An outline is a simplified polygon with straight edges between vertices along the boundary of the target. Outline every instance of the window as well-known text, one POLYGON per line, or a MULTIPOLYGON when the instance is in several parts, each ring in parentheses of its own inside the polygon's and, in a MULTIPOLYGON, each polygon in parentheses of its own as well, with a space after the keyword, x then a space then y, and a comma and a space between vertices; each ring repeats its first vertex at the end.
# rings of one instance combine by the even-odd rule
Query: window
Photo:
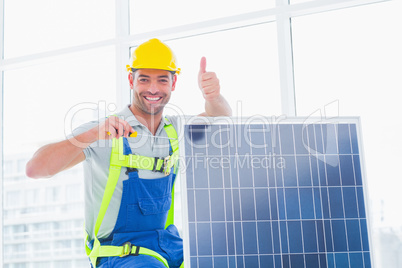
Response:
MULTIPOLYGON (((60 238, 58 244, 63 245, 69 244, 69 239, 83 239, 82 230, 73 233, 68 225, 64 230, 53 230, 52 221, 61 223, 83 218, 83 199, 69 200, 65 198, 66 183, 76 183, 81 190, 83 186, 83 175, 80 165, 69 171, 74 175, 64 178, 56 176, 50 180, 35 181, 25 177, 25 163, 40 146, 65 139, 75 127, 98 116, 98 110, 116 103, 115 60, 115 48, 108 45, 70 52, 66 54, 51 52, 52 56, 43 59, 39 56, 27 57, 33 60, 2 72, 4 78, 2 107, 4 111, 2 115, 4 127, 2 147, 7 173, 8 178, 3 190, 6 209, 3 214, 4 221, 17 225, 30 225, 23 243, 28 247, 14 250, 17 239, 21 240, 20 233, 8 234, 1 247, 14 253, 4 258, 2 267, 16 267, 16 260, 22 266, 29 265, 33 261, 41 261, 47 267, 62 267, 53 263, 56 253, 46 252, 46 248, 42 247, 43 243, 53 244, 52 239, 60 238), (77 201, 81 203, 69 207, 70 203, 77 201), (68 213, 63 212, 62 206, 69 208, 68 213), (14 131, 22 126, 24 130, 14 131)), ((43 52, 96 42, 114 37, 114 2, 110 1, 72 1, 53 3, 46 1, 33 2, 29 1, 6 1, 5 36, 5 54, 7 58, 20 57, 30 54, 43 52), (31 23, 21 23, 21 16, 25 16, 23 20, 31 23), (25 9, 19 8, 23 4, 25 9)), ((77 260, 87 261, 84 251, 79 256, 72 250, 59 249, 57 254, 66 267, 75 267, 72 261, 77 260)))
POLYGON ((30 189, 26 191, 26 200, 27 206, 33 206, 39 204, 43 204, 44 202, 43 193, 44 195, 44 189, 30 189))
POLYGON ((130 30, 131 34, 139 33, 157 30, 199 22, 247 13, 264 9, 273 8, 275 4, 275 0, 254 0, 250 1, 234 0, 222 0, 218 1, 210 0, 198 1, 174 0, 170 1, 158 0, 150 1, 130 0, 130 30))
MULTIPOLYGON (((298 115, 305 116, 318 115, 317 110, 325 111, 327 116, 360 116, 361 118, 369 196, 371 200, 372 226, 374 233, 372 245, 376 253, 377 267, 402 267, 393 257, 400 254, 393 245, 397 239, 388 233, 400 234, 402 218, 400 213, 396 213, 402 201, 399 189, 398 167, 402 157, 396 148, 401 148, 402 123, 399 118, 400 110, 400 96, 399 92, 402 87, 402 82, 400 78, 402 57, 402 40, 398 34, 402 20, 399 14, 402 4, 399 0, 369 5, 294 18, 292 22, 294 49, 296 101, 298 115)), ((399 248, 402 243, 399 239, 399 248)))
POLYGON ((10 208, 14 207, 18 207, 22 205, 23 205, 23 195, 21 191, 19 191, 13 190, 15 191, 10 191, 6 193, 5 203, 5 207, 10 207, 10 208))
POLYGON ((201 56, 207 57, 207 71, 212 71, 216 73, 219 79, 222 93, 232 107, 234 116, 249 116, 257 114, 281 114, 280 102, 279 69, 277 55, 276 24, 271 22, 264 24, 186 38, 166 42, 175 52, 182 72, 178 77, 176 89, 173 93, 170 105, 166 108, 166 113, 196 115, 204 111, 204 100, 197 84, 201 56), (255 67, 257 58, 259 63, 258 68, 255 67))
POLYGON ((13 173, 13 162, 10 160, 6 161, 4 161, 3 169, 4 171, 4 175, 9 175, 13 173))
POLYGON ((18 163, 17 170, 18 173, 23 173, 25 172, 25 168, 26 164, 28 161, 28 159, 21 159, 16 163, 18 163))
POLYGON ((82 201, 83 194, 82 193, 82 185, 78 184, 72 184, 74 185, 70 185, 66 186, 66 198, 71 201, 82 201))
POLYGON ((80 121, 92 119, 91 113, 95 113, 99 103, 115 103, 114 80, 114 50, 110 47, 99 49, 94 49, 88 52, 81 52, 55 59, 48 63, 12 70, 6 71, 4 77, 4 106, 5 114, 15 115, 4 118, 4 146, 5 158, 10 154, 20 150, 24 153, 31 152, 37 143, 43 144, 47 141, 59 141, 65 138, 77 124, 75 120, 80 121), (23 119, 25 129, 29 131, 29 143, 25 142, 25 146, 20 146, 20 142, 26 139, 27 131, 16 132, 12 129, 18 129, 23 119), (41 117, 44 120, 36 120, 41 117), (24 79, 20 79, 23 74, 24 79), (15 120, 16 115, 19 120, 15 120))
MULTIPOLYGON (((4 44, 5 58, 12 58, 17 57, 80 45, 113 38, 115 34, 114 31, 114 5, 113 1, 103 0, 93 1, 95 0, 86 1, 74 0, 54 2, 45 0, 32 1, 26 0, 21 0, 17 1, 5 1, 4 38, 4 44)), ((62 63, 57 71, 60 71, 65 68, 62 63)))
POLYGON ((60 202, 62 197, 61 196, 61 190, 60 186, 56 187, 50 187, 46 189, 46 203, 50 204, 54 202, 60 202))

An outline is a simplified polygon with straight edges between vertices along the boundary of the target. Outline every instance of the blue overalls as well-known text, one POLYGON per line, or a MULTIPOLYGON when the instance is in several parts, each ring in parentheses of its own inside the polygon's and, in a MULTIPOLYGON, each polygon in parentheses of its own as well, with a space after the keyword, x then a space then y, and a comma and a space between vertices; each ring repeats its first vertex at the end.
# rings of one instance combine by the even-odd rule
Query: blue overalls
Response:
MULTIPOLYGON (((98 239, 102 248, 109 246, 126 247, 128 244, 130 248, 125 252, 124 256, 111 255, 104 254, 97 258, 96 267, 106 268, 113 267, 167 267, 164 263, 156 257, 151 254, 141 253, 141 249, 153 251, 163 257, 167 262, 170 268, 180 267, 183 261, 183 244, 176 227, 172 224, 165 229, 165 227, 172 200, 172 191, 176 175, 172 166, 169 174, 161 178, 155 179, 140 179, 136 168, 127 168, 128 179, 123 182, 123 189, 121 203, 116 223, 114 229, 109 237, 105 239, 98 239)), ((132 154, 127 138, 123 138, 123 154, 128 155, 132 154)), ((94 240, 89 243, 92 250, 94 240)), ((172 153, 172 147, 170 141, 170 156, 172 153)), ((158 171, 162 171, 161 167, 158 171)))

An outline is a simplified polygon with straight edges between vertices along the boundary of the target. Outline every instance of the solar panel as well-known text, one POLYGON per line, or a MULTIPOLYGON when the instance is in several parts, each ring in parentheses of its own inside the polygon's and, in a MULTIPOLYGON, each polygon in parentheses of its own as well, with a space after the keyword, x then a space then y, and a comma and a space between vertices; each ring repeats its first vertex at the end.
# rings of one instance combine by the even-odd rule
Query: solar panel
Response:
POLYGON ((337 122, 320 122, 308 123, 301 119, 285 120, 274 123, 262 120, 249 124, 245 118, 239 122, 210 122, 185 124, 181 148, 184 155, 185 169, 182 179, 183 201, 185 267, 293 267, 343 267, 371 267, 368 226, 365 202, 365 190, 363 182, 358 119, 343 119, 337 118, 337 122))

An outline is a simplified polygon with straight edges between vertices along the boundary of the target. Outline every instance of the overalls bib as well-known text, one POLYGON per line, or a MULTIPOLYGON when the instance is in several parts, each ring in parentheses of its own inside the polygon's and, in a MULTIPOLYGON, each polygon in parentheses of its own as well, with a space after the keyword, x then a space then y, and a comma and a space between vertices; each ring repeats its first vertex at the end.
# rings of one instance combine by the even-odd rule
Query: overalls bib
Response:
POLYGON ((92 266, 105 268, 112 267, 180 267, 183 261, 183 246, 177 230, 173 224, 173 210, 172 199, 174 192, 174 184, 177 170, 178 148, 177 134, 172 125, 168 124, 164 126, 169 138, 170 154, 165 159, 132 155, 131 149, 126 138, 114 139, 112 148, 111 161, 108 180, 101 206, 95 226, 95 239, 91 241, 87 247, 87 254, 90 258, 92 266), (117 220, 114 229, 109 237, 105 239, 98 240, 96 236, 118 179, 122 165, 127 168, 128 180, 123 181, 123 192, 117 220), (165 172, 165 176, 157 179, 141 179, 138 175, 138 169, 146 169, 158 172, 165 172))

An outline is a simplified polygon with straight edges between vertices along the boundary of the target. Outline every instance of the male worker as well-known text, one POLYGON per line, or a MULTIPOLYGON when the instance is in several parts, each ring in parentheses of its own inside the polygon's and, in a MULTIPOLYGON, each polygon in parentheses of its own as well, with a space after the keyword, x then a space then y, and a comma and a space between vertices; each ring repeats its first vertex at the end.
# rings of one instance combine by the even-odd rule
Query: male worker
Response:
MULTIPOLYGON (((128 76, 130 87, 133 91, 133 97, 131 105, 126 106, 122 111, 101 121, 87 123, 74 130, 72 138, 40 148, 28 163, 26 169, 27 175, 32 178, 50 177, 79 163, 84 161, 85 193, 85 226, 87 234, 86 250, 93 267, 179 267, 183 261, 182 241, 176 228, 172 223, 171 204, 178 157, 177 122, 175 117, 163 118, 163 110, 176 86, 177 76, 181 70, 176 66, 176 59, 170 48, 158 39, 152 39, 137 47, 133 54, 128 76)), ((202 57, 198 80, 205 102, 205 116, 231 116, 231 109, 220 93, 219 81, 214 73, 206 71, 206 60, 202 57)))

